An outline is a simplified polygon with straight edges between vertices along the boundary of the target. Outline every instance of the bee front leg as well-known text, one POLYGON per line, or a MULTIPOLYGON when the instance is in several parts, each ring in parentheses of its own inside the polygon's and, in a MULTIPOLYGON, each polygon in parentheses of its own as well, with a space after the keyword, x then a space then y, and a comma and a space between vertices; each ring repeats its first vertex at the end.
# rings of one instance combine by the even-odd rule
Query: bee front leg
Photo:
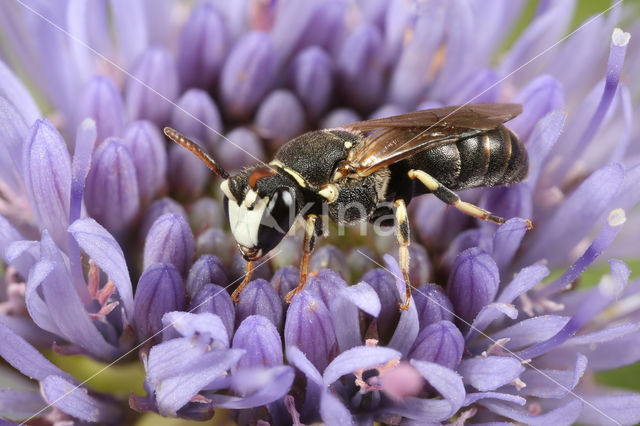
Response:
MULTIPOLYGON (((462 212, 471 216, 487 221, 491 221, 498 224, 506 222, 504 218, 494 215, 490 212, 470 203, 462 201, 456 193, 443 185, 425 171, 412 169, 408 173, 409 178, 413 179, 417 179, 433 194, 442 201, 456 208, 462 212)), ((527 220, 527 228, 531 230, 531 222, 527 220)))
POLYGON ((285 301, 289 303, 295 294, 296 294, 302 290, 307 279, 310 256, 314 248, 317 234, 316 223, 318 216, 314 214, 310 214, 305 217, 305 230, 303 246, 303 253, 300 266, 300 280, 298 286, 287 294, 285 297, 285 301))
POLYGON ((410 235, 408 217, 406 207, 404 200, 401 199, 394 201, 396 221, 396 236, 399 243, 399 265, 401 269, 406 286, 405 289, 405 302, 400 304, 400 309, 405 310, 409 309, 411 298, 411 285, 409 277, 409 260, 410 262, 408 247, 410 243, 410 235))
POLYGON ((253 269, 253 263, 252 261, 248 261, 247 260, 245 277, 242 282, 234 291, 231 296, 232 302, 237 303, 239 299, 239 296, 243 289, 250 280, 252 275, 253 269))

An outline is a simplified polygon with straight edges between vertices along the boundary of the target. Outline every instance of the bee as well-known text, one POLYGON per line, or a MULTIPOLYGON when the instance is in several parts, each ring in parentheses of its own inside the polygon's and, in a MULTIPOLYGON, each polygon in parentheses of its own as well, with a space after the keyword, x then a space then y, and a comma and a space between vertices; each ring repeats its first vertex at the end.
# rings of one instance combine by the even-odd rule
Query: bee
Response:
POLYGON ((234 302, 250 278, 254 262, 276 247, 293 226, 297 217, 303 216, 305 227, 299 285, 286 296, 287 302, 303 288, 308 275, 309 259, 318 237, 326 235, 326 217, 341 225, 352 225, 366 221, 384 226, 394 226, 399 246, 399 263, 406 286, 406 298, 400 309, 408 310, 410 302, 409 260, 410 229, 406 207, 415 196, 432 194, 445 203, 473 217, 501 224, 504 219, 468 202, 462 201, 455 191, 468 188, 507 185, 522 181, 528 174, 528 154, 518 136, 503 124, 521 113, 521 105, 485 103, 446 107, 413 112, 386 118, 357 122, 340 127, 309 132, 295 138, 283 145, 269 164, 247 167, 233 177, 196 144, 174 129, 165 128, 164 132, 169 138, 193 152, 213 171, 223 179, 220 186, 224 196, 224 205, 230 229, 247 263, 247 275, 232 296, 234 302))

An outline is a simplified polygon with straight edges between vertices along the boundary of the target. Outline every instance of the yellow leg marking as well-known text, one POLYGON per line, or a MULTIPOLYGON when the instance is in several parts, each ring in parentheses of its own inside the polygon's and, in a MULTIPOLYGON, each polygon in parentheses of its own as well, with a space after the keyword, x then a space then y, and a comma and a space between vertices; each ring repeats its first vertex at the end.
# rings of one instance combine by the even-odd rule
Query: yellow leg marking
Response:
POLYGON ((285 301, 289 303, 295 294, 296 294, 302 290, 306 282, 308 275, 308 271, 310 256, 313 250, 315 242, 315 225, 317 217, 316 215, 309 215, 306 220, 305 227, 305 233, 303 245, 303 253, 300 266, 300 280, 297 287, 289 292, 285 297, 285 301))
POLYGON ((425 172, 420 170, 416 170, 412 169, 408 173, 409 178, 414 179, 418 179, 429 191, 433 192, 437 190, 440 186, 439 182, 425 172))
POLYGON ((239 296, 243 289, 250 280, 252 275, 253 269, 253 262, 251 261, 247 261, 245 278, 235 291, 232 293, 231 298, 234 303, 238 303, 239 296))
POLYGON ((399 304, 401 310, 408 310, 411 302, 411 285, 409 277, 409 271, 410 257, 408 249, 410 242, 409 227, 406 206, 403 200, 396 200, 394 204, 396 208, 396 235, 399 245, 399 265, 402 272, 406 287, 405 288, 405 301, 399 304))

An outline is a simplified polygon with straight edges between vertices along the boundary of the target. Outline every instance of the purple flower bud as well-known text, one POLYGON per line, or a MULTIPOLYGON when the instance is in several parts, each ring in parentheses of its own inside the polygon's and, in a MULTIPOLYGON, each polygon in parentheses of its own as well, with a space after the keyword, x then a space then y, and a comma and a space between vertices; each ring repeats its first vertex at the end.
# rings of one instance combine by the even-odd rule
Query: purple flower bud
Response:
POLYGON ((265 159, 265 154, 262 142, 258 136, 252 131, 243 127, 238 127, 226 134, 225 141, 221 143, 216 151, 216 158, 222 165, 226 169, 230 171, 237 170, 243 167, 256 163, 265 159))
POLYGON ((85 202, 88 213, 113 234, 121 236, 137 218, 140 208, 140 199, 135 166, 130 152, 121 139, 109 138, 96 149, 93 160, 87 179, 85 195, 85 202))
POLYGON ((147 269, 154 263, 169 263, 175 266, 183 276, 189 269, 193 261, 194 251, 194 240, 193 235, 186 220, 183 215, 167 213, 159 217, 152 226, 145 240, 143 259, 143 269, 147 269))
POLYGON ((220 80, 220 93, 227 113, 234 118, 245 118, 252 113, 272 85, 276 69, 276 58, 273 44, 269 35, 261 32, 251 32, 237 42, 225 63, 220 80))
POLYGON ((133 74, 137 79, 130 78, 127 84, 126 93, 126 103, 128 112, 131 119, 146 119, 160 125, 167 122, 173 105, 169 101, 174 101, 178 93, 178 82, 173 58, 165 49, 156 47, 146 50, 138 60, 134 68, 133 74))
POLYGON ((137 285, 134 300, 134 317, 138 338, 142 340, 147 339, 162 330, 162 317, 165 313, 178 310, 183 310, 185 306, 185 295, 184 286, 179 272, 172 264, 158 263, 147 268, 140 278, 137 285))
POLYGON ((450 321, 443 320, 429 325, 420 332, 409 355, 409 358, 432 362, 439 364, 451 369, 455 369, 461 360, 464 347, 464 339, 458 328, 450 321))
MULTIPOLYGON (((409 277, 412 285, 415 286, 428 282, 431 271, 431 264, 427 253, 424 247, 416 243, 412 243, 409 247, 410 263, 409 277)), ((393 256, 397 261, 398 257, 398 250, 393 250, 393 256)))
POLYGON ((160 132, 155 125, 148 121, 138 121, 130 124, 125 131, 123 138, 123 143, 130 151, 135 167, 139 192, 142 204, 147 204, 165 187, 167 176, 167 158, 165 142, 160 132))
POLYGON ((380 268, 369 271, 362 277, 362 281, 367 283, 377 292, 381 305, 381 309, 376 321, 377 325, 378 335, 383 342, 387 342, 393 335, 400 316, 400 311, 398 307, 401 302, 395 282, 395 278, 385 269, 380 268))
POLYGON ((193 298, 205 284, 212 283, 222 286, 226 286, 228 283, 228 279, 224 270, 224 266, 221 260, 215 256, 206 254, 200 257, 191 267, 187 278, 186 286, 187 294, 193 298))
POLYGON ((170 198, 166 197, 155 201, 147 208, 140 228, 139 235, 142 240, 146 237, 149 230, 155 221, 161 216, 166 213, 172 213, 179 214, 185 217, 187 216, 185 209, 177 202, 170 198))
POLYGON ((255 123, 258 133, 270 143, 274 148, 302 133, 306 125, 305 114, 301 104, 294 94, 284 89, 280 89, 272 92, 265 98, 259 107, 256 114, 255 123))
POLYGON ((322 269, 309 277, 305 285, 305 289, 319 299, 328 307, 333 299, 340 296, 337 295, 340 291, 348 286, 344 279, 334 271, 329 269, 322 269))
POLYGON ((71 160, 65 142, 52 124, 44 119, 40 119, 35 122, 29 138, 24 145, 22 163, 25 187, 30 206, 40 231, 48 230, 57 245, 62 248, 66 248, 68 243, 67 228, 69 220, 71 177, 71 160))
POLYGON ((312 254, 309 265, 309 271, 319 271, 323 269, 329 269, 336 272, 345 279, 349 279, 349 266, 343 253, 336 247, 332 245, 327 245, 319 248, 312 254))
POLYGON ((279 295, 282 300, 284 300, 285 296, 298 285, 300 280, 300 276, 299 269, 294 266, 287 266, 278 270, 273 276, 270 283, 279 295))
POLYGON ((382 95, 384 87, 384 78, 385 58, 383 42, 379 31, 376 27, 369 25, 362 25, 354 30, 345 41, 338 56, 337 63, 340 86, 344 92, 347 100, 357 108, 363 110, 370 110, 377 104, 382 95))
POLYGON ((229 336, 233 335, 235 320, 235 310, 234 305, 228 292, 223 287, 213 284, 205 284, 192 299, 189 305, 189 312, 198 313, 208 312, 217 315, 222 321, 227 331, 229 336))
POLYGON ((83 89, 78 103, 76 107, 76 121, 79 125, 85 118, 93 118, 96 123, 98 134, 97 138, 98 144, 105 140, 107 137, 114 136, 121 137, 124 126, 124 109, 121 95, 112 80, 108 77, 100 75, 96 75, 89 81, 83 89))
POLYGON ((456 259, 448 281, 448 292, 456 314, 470 324, 483 307, 494 300, 499 284, 499 272, 496 264, 489 254, 479 248, 475 247, 463 251, 456 259))
POLYGON ((178 43, 177 62, 178 75, 183 88, 195 86, 207 89, 211 88, 217 79, 230 41, 225 21, 219 10, 213 4, 204 2, 194 9, 181 31, 178 43))
POLYGON ((192 204, 189 211, 189 221, 192 228, 197 233, 212 227, 215 228, 223 228, 225 220, 222 208, 216 200, 208 197, 202 197, 192 204))
POLYGON ((312 46, 299 53, 293 62, 291 71, 292 79, 292 88, 300 99, 311 119, 317 119, 326 109, 329 103, 333 89, 333 78, 332 61, 329 55, 323 50, 316 46, 312 46))
MULTIPOLYGON (((246 261, 238 250, 234 248, 234 253, 232 258, 230 270, 228 275, 231 283, 244 278, 246 272, 246 261)), ((263 264, 262 261, 255 263, 252 275, 252 279, 257 279, 261 278, 267 280, 271 278, 271 274, 268 262, 263 264)))
POLYGON ((283 364, 283 355, 281 339, 279 334, 276 328, 270 320, 260 315, 252 315, 243 320, 239 326, 233 338, 232 349, 242 349, 246 351, 236 365, 236 368, 271 367, 277 366, 283 364))
POLYGON ((173 144, 170 148, 169 155, 168 174, 170 191, 177 198, 189 200, 197 198, 202 192, 206 184, 211 177, 211 172, 203 162, 190 152, 177 144, 173 144))
POLYGON ((282 303, 277 293, 268 281, 264 279, 258 279, 248 283, 240 294, 239 300, 237 306, 237 320, 240 322, 251 315, 260 315, 268 319, 279 329, 281 329, 283 317, 282 303))
POLYGON ((208 93, 200 89, 189 89, 178 99, 177 106, 173 109, 171 120, 172 126, 200 143, 206 150, 213 151, 220 141, 220 133, 223 127, 219 111, 215 103, 208 93))
POLYGON ((331 128, 340 127, 346 124, 356 122, 361 120, 361 117, 354 111, 350 109, 346 108, 339 108, 329 112, 324 118, 321 123, 321 128, 331 128))
POLYGON ((287 312, 284 331, 285 346, 295 346, 301 350, 309 360, 319 371, 323 371, 330 361, 337 353, 337 341, 330 312, 322 301, 307 291, 302 291, 293 298, 287 312))
POLYGON ((226 265, 230 262, 236 250, 236 246, 231 240, 230 236, 220 229, 214 228, 210 228, 197 235, 196 244, 196 252, 197 256, 208 254, 214 255, 221 259, 226 265))
POLYGON ((415 302, 420 323, 420 330, 429 325, 442 320, 453 321, 453 307, 449 299, 441 286, 434 284, 423 284, 412 291, 413 298, 415 302))

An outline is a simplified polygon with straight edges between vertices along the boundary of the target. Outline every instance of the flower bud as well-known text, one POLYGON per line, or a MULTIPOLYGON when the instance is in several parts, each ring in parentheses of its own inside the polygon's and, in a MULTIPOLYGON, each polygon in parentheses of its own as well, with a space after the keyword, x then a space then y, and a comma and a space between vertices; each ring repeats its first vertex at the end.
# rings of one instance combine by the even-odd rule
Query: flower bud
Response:
POLYGON ((309 267, 309 271, 319 271, 323 269, 329 269, 337 273, 345 279, 349 279, 349 266, 343 253, 336 247, 332 245, 325 245, 316 250, 312 255, 310 260, 309 267))
POLYGON ((251 32, 237 42, 224 64, 220 80, 220 94, 226 111, 232 118, 245 118, 253 112, 263 97, 272 86, 276 70, 276 58, 273 44, 269 35, 261 32, 251 32))
POLYGON ((291 71, 292 87, 304 106, 311 119, 317 119, 325 112, 330 100, 333 89, 333 74, 331 57, 322 49, 316 46, 312 46, 299 53, 293 62, 291 71))
POLYGON ((285 296, 298 285, 300 280, 300 276, 299 269, 294 266, 287 266, 276 271, 272 278, 270 283, 279 295, 282 300, 284 300, 285 296))
POLYGON ((205 284, 212 283, 222 286, 226 286, 228 283, 228 279, 224 270, 224 266, 221 260, 215 256, 206 254, 198 258, 190 268, 186 283, 187 294, 192 298, 196 295, 205 284))
POLYGON ((440 285, 433 284, 424 284, 412 290, 412 295, 415 302, 420 323, 420 330, 429 325, 442 320, 453 321, 453 307, 449 299, 440 285))
POLYGON ((226 170, 233 171, 249 165, 254 164, 265 159, 265 152, 260 138, 252 131, 243 127, 238 127, 226 134, 225 141, 221 143, 216 152, 216 158, 226 170))
POLYGON ((96 75, 87 83, 83 89, 78 103, 76 106, 76 121, 79 125, 86 118, 91 118, 95 120, 97 128, 97 143, 99 144, 108 137, 114 136, 121 137, 123 132, 125 119, 124 114, 123 100, 120 93, 113 82, 110 78, 102 75, 96 75))
POLYGON ((283 355, 281 339, 279 334, 276 328, 270 320, 260 315, 251 315, 242 321, 235 333, 232 344, 232 349, 242 349, 246 351, 236 365, 236 368, 271 367, 277 366, 283 364, 283 355))
POLYGON ((307 291, 303 291, 294 296, 288 308, 285 323, 284 333, 285 347, 295 346, 301 350, 318 371, 323 371, 337 352, 337 341, 330 312, 322 301, 307 291))
POLYGON ((401 301, 396 287, 395 278, 386 269, 378 268, 368 272, 363 276, 361 280, 369 284, 377 293, 381 304, 381 309, 376 321, 379 336, 383 342, 388 341, 392 336, 395 330, 400 314, 398 307, 401 301))
POLYGON ((155 221, 161 216, 166 213, 172 213, 179 214, 186 217, 186 211, 179 203, 168 197, 166 197, 161 199, 157 200, 150 204, 146 210, 142 223, 140 227, 139 235, 142 240, 146 237, 149 230, 155 221))
POLYGON ((331 111, 322 119, 321 123, 320 128, 324 128, 328 129, 331 128, 340 127, 350 123, 356 122, 361 120, 361 118, 354 110, 346 108, 339 108, 331 111))
POLYGON ((122 236, 137 217, 140 209, 140 199, 135 166, 130 152, 121 139, 109 138, 100 146, 96 149, 93 160, 87 179, 85 195, 85 202, 88 213, 113 234, 122 236))
MULTIPOLYGON (((26 192, 32 212, 41 231, 48 230, 57 245, 62 248, 66 248, 68 243, 67 228, 69 220, 71 177, 71 160, 65 142, 52 124, 45 119, 38 119, 33 126, 30 136, 24 145, 23 150, 22 165, 26 192)), ((101 188, 107 190, 110 188, 101 188)))
POLYGON ((170 191, 176 198, 190 200, 197 198, 203 191, 205 186, 211 177, 211 172, 203 162, 191 152, 174 143, 169 149, 169 162, 168 166, 169 170, 168 175, 170 176, 169 183, 170 191))
POLYGON ((306 125, 305 114, 301 104, 294 94, 284 89, 280 89, 272 92, 266 97, 260 105, 256 114, 255 125, 259 134, 268 141, 273 148, 280 146, 285 142, 299 135, 303 132, 306 125))
POLYGON ((167 122, 173 105, 166 100, 174 101, 178 93, 178 82, 173 58, 165 49, 156 47, 146 50, 138 59, 133 72, 136 79, 130 78, 126 88, 126 104, 129 117, 134 120, 147 119, 161 126, 167 122))
POLYGON ((236 251, 236 247, 229 235, 220 229, 214 228, 209 228, 197 236, 196 245, 196 255, 201 256, 205 254, 209 254, 217 256, 219 258, 226 264, 230 263, 233 255, 236 251))
POLYGON ((333 299, 340 296, 337 295, 340 291, 348 286, 344 279, 334 271, 329 269, 321 269, 308 278, 305 289, 321 300, 328 307, 333 299))
POLYGON ((227 331, 229 336, 233 335, 235 320, 235 310, 234 305, 228 292, 221 286, 214 284, 205 284, 192 299, 189 305, 189 312, 198 313, 208 312, 217 315, 222 321, 227 331))
POLYGON ((461 360, 464 347, 464 339, 458 328, 450 321, 443 320, 429 325, 422 330, 418 335, 409 356, 409 358, 437 363, 451 369, 455 369, 461 360))
POLYGON ((157 263, 147 268, 140 278, 137 285, 134 300, 134 317, 138 338, 142 340, 147 339, 162 330, 162 318, 165 313, 178 310, 183 310, 185 306, 185 295, 184 286, 179 272, 173 265, 164 263, 157 263))
POLYGON ((380 32, 376 27, 369 25, 363 25, 351 32, 345 41, 338 56, 337 64, 340 86, 349 102, 357 108, 363 110, 370 110, 378 103, 383 93, 384 85, 384 75, 385 61, 384 48, 380 32))
POLYGON ((240 322, 251 315, 260 315, 268 319, 279 329, 281 328, 283 316, 282 303, 277 293, 268 281, 264 279, 258 279, 248 283, 240 294, 239 300, 237 306, 237 320, 240 322))
POLYGON ((224 214, 220 205, 216 200, 208 197, 202 197, 191 205, 189 213, 189 221, 192 228, 196 233, 198 233, 209 228, 223 228, 225 220, 224 214))
POLYGON ((452 270, 449 276, 448 287, 449 296, 457 314, 468 323, 472 322, 483 307, 494 300, 499 284, 499 272, 496 264, 489 254, 479 248, 475 247, 464 251, 457 257, 452 270))
POLYGON ((147 269, 154 263, 169 263, 175 266, 182 275, 185 275, 189 269, 193 261, 194 251, 194 240, 193 235, 186 220, 182 215, 168 213, 159 217, 152 226, 145 240, 143 259, 143 269, 147 269))
POLYGON ((144 206, 148 203, 165 187, 167 178, 167 158, 165 142, 160 132, 155 125, 148 121, 138 121, 130 124, 124 132, 123 143, 130 151, 135 167, 141 201, 144 206))
POLYGON ((229 44, 229 35, 223 17, 214 4, 203 2, 194 9, 183 27, 179 37, 177 56, 177 70, 182 87, 200 87, 206 89, 211 89, 219 75, 229 44))
POLYGON ((221 118, 217 107, 213 100, 208 93, 200 89, 189 89, 178 99, 177 106, 173 109, 171 120, 172 126, 196 141, 206 150, 212 152, 220 141, 220 133, 223 127, 221 118))

